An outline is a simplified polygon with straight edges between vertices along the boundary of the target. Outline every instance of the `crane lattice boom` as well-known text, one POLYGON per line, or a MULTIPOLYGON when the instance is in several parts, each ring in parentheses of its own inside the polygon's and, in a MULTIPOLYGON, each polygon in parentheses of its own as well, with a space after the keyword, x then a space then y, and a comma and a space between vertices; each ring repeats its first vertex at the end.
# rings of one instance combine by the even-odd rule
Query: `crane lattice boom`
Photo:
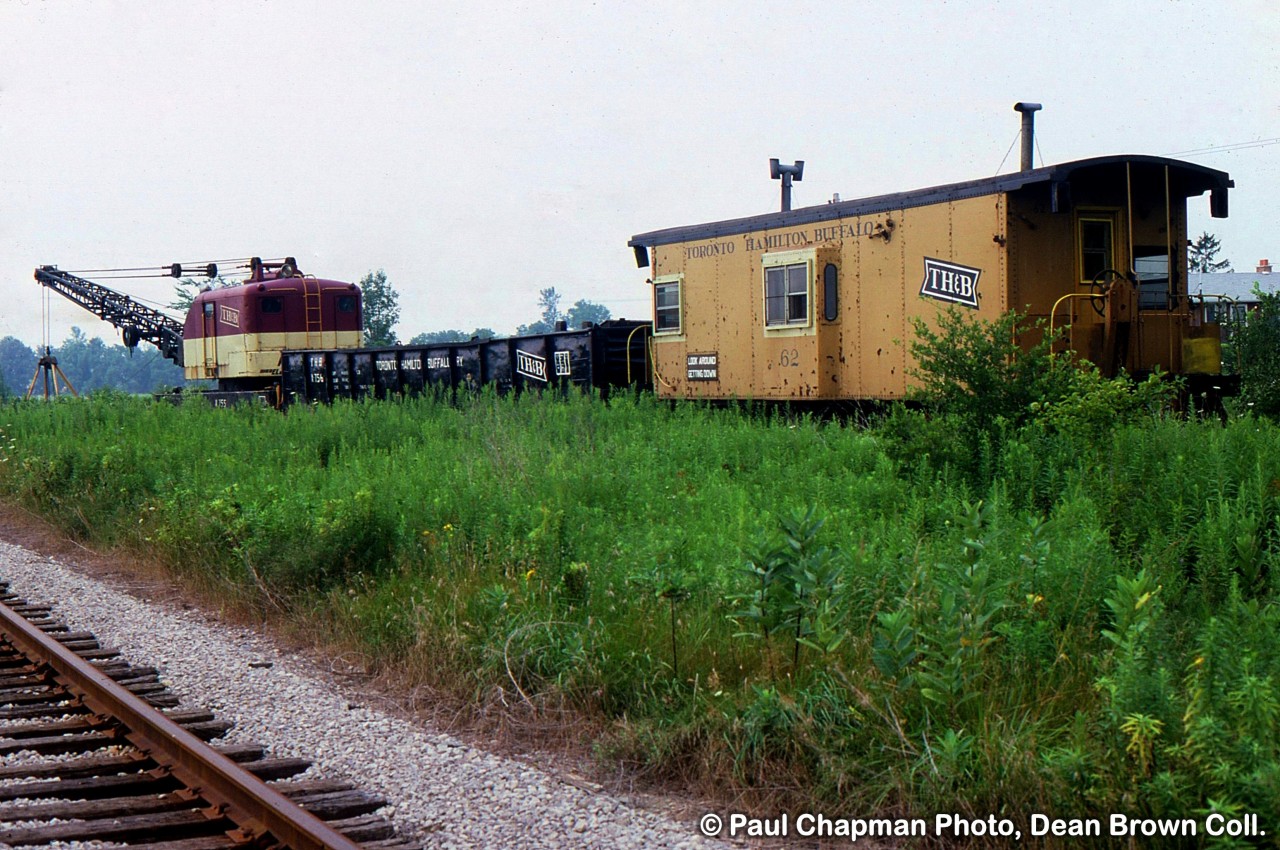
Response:
POLYGON ((167 315, 137 302, 128 296, 97 283, 58 270, 56 266, 42 266, 35 270, 35 280, 88 310, 121 330, 124 343, 132 349, 140 341, 147 341, 156 346, 163 355, 179 366, 183 366, 183 324, 167 315))

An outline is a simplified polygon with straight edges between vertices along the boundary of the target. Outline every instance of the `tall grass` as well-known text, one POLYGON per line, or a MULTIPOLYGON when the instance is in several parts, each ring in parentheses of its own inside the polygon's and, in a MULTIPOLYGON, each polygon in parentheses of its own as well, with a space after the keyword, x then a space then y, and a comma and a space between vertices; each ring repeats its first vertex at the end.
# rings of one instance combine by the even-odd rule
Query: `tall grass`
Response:
POLYGON ((0 407, 0 492, 48 516, 72 534, 164 561, 174 569, 327 626, 389 666, 426 658, 437 684, 480 700, 497 690, 533 708, 568 705, 603 722, 599 752, 659 776, 712 784, 759 805, 817 807, 826 813, 1049 812, 1058 816, 1110 813, 1189 815, 1208 810, 1280 812, 1280 641, 1275 593, 1280 477, 1280 429, 1249 417, 1225 425, 1148 418, 1114 427, 1073 429, 1049 417, 1007 429, 981 445, 959 445, 947 418, 900 412, 868 431, 812 420, 635 400, 505 398, 483 395, 454 407, 427 400, 274 411, 167 405, 117 397, 0 407))

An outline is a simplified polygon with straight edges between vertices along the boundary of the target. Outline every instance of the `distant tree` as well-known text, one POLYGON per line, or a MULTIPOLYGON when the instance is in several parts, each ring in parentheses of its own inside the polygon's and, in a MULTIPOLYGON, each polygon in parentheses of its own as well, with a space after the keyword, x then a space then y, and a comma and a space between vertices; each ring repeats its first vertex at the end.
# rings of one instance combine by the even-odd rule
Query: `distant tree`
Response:
POLYGON ((540 320, 526 325, 520 325, 517 329, 517 335, 523 335, 548 333, 554 330, 557 321, 563 320, 565 316, 560 309, 561 295, 553 286, 540 290, 538 304, 542 311, 540 320))
POLYGON ((174 283, 174 300, 165 306, 185 317, 199 292, 206 287, 219 288, 239 285, 239 281, 229 281, 219 276, 209 279, 199 279, 183 278, 174 283))
POLYGON ((1189 270, 1193 272, 1211 273, 1216 272, 1232 272, 1230 261, 1216 259, 1221 250, 1220 240, 1215 236, 1207 232, 1203 232, 1189 247, 1188 252, 1189 270))
POLYGON ((362 292, 364 339, 365 345, 372 347, 394 345, 398 342, 394 329, 400 318, 399 298, 398 294, 388 281, 384 270, 380 269, 375 272, 369 272, 358 282, 362 292))
POLYGON ((408 342, 409 345, 430 345, 465 341, 467 337, 463 331, 451 329, 447 330, 420 333, 411 338, 408 342))
MULTIPOLYGON (((78 392, 85 393, 101 388, 110 388, 132 393, 149 393, 183 384, 183 370, 162 356, 158 350, 148 345, 134 350, 118 344, 108 344, 97 338, 90 338, 78 327, 74 327, 62 344, 50 347, 60 368, 78 392)), ((34 350, 15 337, 8 336, 0 340, 0 381, 13 395, 23 395, 36 373, 38 361, 44 350, 34 350)))
POLYGON ((38 353, 14 336, 7 336, 0 340, 0 379, 15 395, 24 393, 34 373, 39 357, 38 353))
POLYGON ((563 314, 560 309, 561 295, 553 286, 540 290, 538 303, 542 310, 542 321, 553 327, 557 321, 563 319, 563 314))
POLYGON ((585 322, 598 324, 611 319, 611 313, 608 308, 600 304, 580 299, 571 306, 565 315, 567 323, 569 328, 581 328, 585 322))
MULTIPOLYGON (((182 384, 184 375, 181 369, 163 357, 158 350, 150 346, 133 350, 120 345, 109 345, 99 338, 90 338, 78 327, 73 327, 67 338, 52 350, 62 371, 80 393, 84 394, 96 389, 109 388, 131 393, 148 393, 182 384)), ((28 382, 35 369, 35 358, 29 368, 28 382)))
POLYGON ((459 330, 448 330, 420 333, 409 340, 409 345, 427 345, 460 342, 467 342, 474 338, 483 339, 490 339, 497 335, 493 330, 486 328, 478 328, 469 334, 459 330))
POLYGON ((532 323, 518 325, 515 332, 518 336, 542 334, 548 333, 552 331, 552 326, 541 320, 532 323))
MULTIPOLYGON (((135 350, 116 344, 108 344, 97 338, 90 338, 77 326, 62 343, 51 347, 51 352, 58 360, 59 366, 78 391, 84 393, 101 388, 110 388, 133 393, 148 393, 183 384, 183 371, 164 357, 153 346, 145 345, 135 350)), ((0 340, 0 381, 15 395, 23 395, 31 382, 43 351, 31 348, 15 337, 7 336, 0 340)))
POLYGON ((73 326, 67 338, 52 350, 53 356, 57 358, 59 366, 68 379, 82 393, 104 386, 111 386, 103 356, 105 345, 101 339, 97 338, 90 339, 79 326, 73 326))

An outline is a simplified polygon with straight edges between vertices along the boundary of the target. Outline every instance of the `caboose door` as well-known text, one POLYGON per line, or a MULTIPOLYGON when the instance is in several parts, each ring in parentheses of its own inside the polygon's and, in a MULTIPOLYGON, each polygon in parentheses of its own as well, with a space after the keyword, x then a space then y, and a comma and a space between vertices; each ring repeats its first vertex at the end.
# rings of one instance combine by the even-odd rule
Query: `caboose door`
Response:
POLYGON ((1091 295, 1092 311, 1086 310, 1085 315, 1094 314, 1087 352, 1105 375, 1113 375, 1129 365, 1134 321, 1136 317, 1136 293, 1129 278, 1130 258, 1126 249, 1127 241, 1121 234, 1122 210, 1114 208, 1082 208, 1078 213, 1076 223, 1076 254, 1079 291, 1091 295))

